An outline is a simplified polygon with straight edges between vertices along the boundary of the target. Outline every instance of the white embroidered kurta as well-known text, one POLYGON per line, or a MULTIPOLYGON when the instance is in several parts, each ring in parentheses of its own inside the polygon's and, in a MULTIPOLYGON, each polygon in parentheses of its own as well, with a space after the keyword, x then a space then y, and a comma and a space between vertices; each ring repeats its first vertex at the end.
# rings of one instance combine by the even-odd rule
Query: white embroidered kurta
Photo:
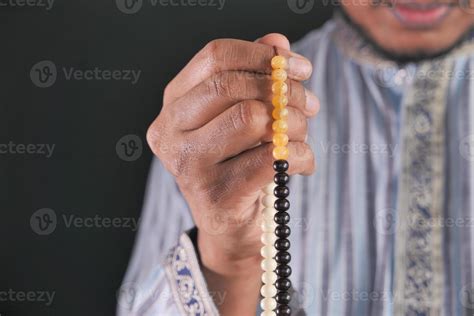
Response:
MULTIPOLYGON (((474 71, 474 44, 469 38, 457 49, 437 60, 400 66, 382 58, 347 24, 336 17, 322 28, 309 34, 292 48, 313 61, 314 75, 305 85, 321 98, 322 107, 318 117, 310 122, 309 142, 315 151, 318 167, 317 173, 309 177, 295 176, 290 180, 292 273, 291 278, 295 290, 294 305, 310 315, 472 315, 474 310, 474 191, 474 71)), ((207 290, 191 240, 184 232, 194 226, 186 203, 172 177, 156 159, 151 170, 144 209, 133 255, 120 294, 117 315, 217 315, 217 310, 207 290)), ((215 302, 226 298, 214 296, 215 302)))

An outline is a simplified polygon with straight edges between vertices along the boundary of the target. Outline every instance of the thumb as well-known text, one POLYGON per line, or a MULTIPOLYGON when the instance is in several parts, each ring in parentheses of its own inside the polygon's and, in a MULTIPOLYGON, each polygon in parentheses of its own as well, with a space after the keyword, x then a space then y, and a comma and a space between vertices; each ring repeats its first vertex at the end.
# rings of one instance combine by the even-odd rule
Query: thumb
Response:
POLYGON ((290 49, 290 43, 288 39, 283 35, 278 33, 270 33, 260 38, 255 41, 257 43, 264 44, 272 46, 275 46, 279 48, 284 49, 289 51, 290 49))

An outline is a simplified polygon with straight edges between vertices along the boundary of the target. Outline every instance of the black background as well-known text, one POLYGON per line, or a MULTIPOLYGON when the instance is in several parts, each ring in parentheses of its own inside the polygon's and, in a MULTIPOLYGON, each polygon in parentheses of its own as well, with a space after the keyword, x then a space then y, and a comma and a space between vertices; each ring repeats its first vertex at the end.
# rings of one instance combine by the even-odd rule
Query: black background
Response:
POLYGON ((0 144, 55 144, 55 150, 50 158, 35 154, 0 154, 0 291, 41 291, 56 292, 51 307, 39 302, 0 301, 0 315, 113 315, 115 311, 116 293, 126 268, 136 233, 129 228, 67 227, 60 220, 53 234, 40 236, 30 227, 30 218, 35 211, 42 208, 52 208, 58 217, 74 215, 80 217, 139 218, 147 174, 152 155, 145 142, 146 128, 160 111, 163 87, 207 41, 221 37, 234 37, 253 40, 269 32, 284 32, 293 42, 331 17, 332 8, 318 2, 307 14, 295 13, 286 0, 227 0, 222 10, 208 6, 153 6, 146 0, 136 14, 125 14, 119 10, 114 0, 68 1, 56 0, 51 10, 33 6, 17 7, 0 0, 1 45, 0 74, 0 144), (138 83, 134 85, 127 81, 65 80, 62 67, 81 69, 132 69, 142 71, 138 83), (50 88, 38 88, 30 78, 30 70, 38 61, 51 60, 58 69, 58 78, 50 88), (121 160, 116 151, 116 142, 127 134, 136 134, 143 140, 144 148, 140 158, 132 162, 121 160))

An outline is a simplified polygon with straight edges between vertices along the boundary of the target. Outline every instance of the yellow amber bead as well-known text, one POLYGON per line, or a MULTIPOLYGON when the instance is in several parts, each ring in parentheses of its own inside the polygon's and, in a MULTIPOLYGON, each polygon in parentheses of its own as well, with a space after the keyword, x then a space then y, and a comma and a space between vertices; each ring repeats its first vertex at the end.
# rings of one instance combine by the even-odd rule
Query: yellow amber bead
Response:
POLYGON ((273 157, 277 160, 287 160, 289 156, 289 151, 287 147, 280 146, 273 148, 273 157))
POLYGON ((283 81, 287 80, 287 72, 285 70, 281 69, 276 69, 272 71, 272 80, 277 81, 283 81))
POLYGON ((288 85, 283 81, 277 81, 272 84, 272 90, 273 94, 280 95, 286 94, 288 91, 288 85))
POLYGON ((287 61, 285 57, 281 56, 274 56, 271 61, 271 65, 273 69, 285 69, 287 66, 287 61))
POLYGON ((272 117, 276 120, 282 119, 286 119, 288 117, 289 113, 288 109, 285 107, 281 108, 275 108, 272 113, 272 117))
POLYGON ((272 127, 273 131, 277 133, 286 133, 288 130, 288 125, 286 121, 282 120, 277 120, 273 122, 272 127))
POLYGON ((279 108, 283 108, 284 107, 288 104, 288 98, 284 95, 275 95, 272 100, 272 103, 275 107, 279 108))
POLYGON ((273 143, 276 147, 280 147, 285 146, 288 144, 289 138, 287 134, 281 133, 275 133, 273 136, 273 143))

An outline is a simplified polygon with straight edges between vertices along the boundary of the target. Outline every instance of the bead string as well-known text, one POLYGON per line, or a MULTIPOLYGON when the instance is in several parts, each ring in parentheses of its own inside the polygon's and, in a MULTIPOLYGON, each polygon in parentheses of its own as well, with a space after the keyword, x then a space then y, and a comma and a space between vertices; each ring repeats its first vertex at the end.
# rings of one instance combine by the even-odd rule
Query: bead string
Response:
POLYGON ((272 102, 274 108, 272 115, 274 121, 272 125, 274 146, 273 153, 274 160, 273 168, 276 173, 274 177, 274 183, 267 185, 264 189, 263 205, 262 238, 263 245, 261 252, 263 258, 261 266, 263 271, 262 278, 263 285, 261 289, 262 301, 261 299, 262 316, 279 315, 292 315, 289 305, 291 298, 289 291, 291 284, 289 278, 291 271, 289 264, 291 257, 289 252, 290 244, 288 238, 291 232, 287 225, 290 219, 288 212, 290 206, 290 202, 286 199, 289 195, 288 183, 289 179, 287 172, 289 166, 288 161, 289 151, 287 146, 289 139, 287 134, 288 128, 287 120, 288 114, 287 106, 288 102, 287 94, 288 88, 286 83, 287 77, 287 60, 282 56, 277 55, 271 59, 272 73, 272 91, 273 95, 272 102))

